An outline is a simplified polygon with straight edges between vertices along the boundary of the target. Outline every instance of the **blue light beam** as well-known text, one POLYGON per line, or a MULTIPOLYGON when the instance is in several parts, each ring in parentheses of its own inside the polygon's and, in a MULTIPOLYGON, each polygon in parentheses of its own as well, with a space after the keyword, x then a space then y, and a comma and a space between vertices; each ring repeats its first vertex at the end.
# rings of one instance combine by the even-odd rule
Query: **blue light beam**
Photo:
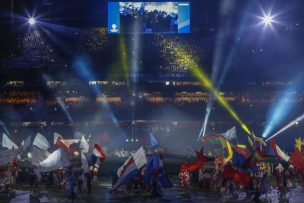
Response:
POLYGON ((284 92, 278 99, 277 103, 274 104, 271 109, 268 115, 267 123, 264 128, 264 130, 262 136, 264 138, 268 137, 273 131, 285 118, 294 106, 294 105, 290 103, 296 99, 296 89, 294 86, 290 87, 286 90, 284 92))

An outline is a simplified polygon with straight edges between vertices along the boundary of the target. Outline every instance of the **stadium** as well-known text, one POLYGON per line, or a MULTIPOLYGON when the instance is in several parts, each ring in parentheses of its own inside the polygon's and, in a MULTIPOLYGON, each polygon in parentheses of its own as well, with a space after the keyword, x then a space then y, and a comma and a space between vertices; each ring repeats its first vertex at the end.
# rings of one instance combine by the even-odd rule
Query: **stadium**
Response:
POLYGON ((0 135, 0 174, 1 202, 126 202, 159 202, 163 201, 180 202, 245 202, 301 202, 303 191, 304 157, 301 151, 304 113, 303 67, 304 19, 302 12, 304 5, 300 0, 288 1, 209 1, 205 0, 155 1, 55 0, 10 0, 1 2, 0 62, 0 135))

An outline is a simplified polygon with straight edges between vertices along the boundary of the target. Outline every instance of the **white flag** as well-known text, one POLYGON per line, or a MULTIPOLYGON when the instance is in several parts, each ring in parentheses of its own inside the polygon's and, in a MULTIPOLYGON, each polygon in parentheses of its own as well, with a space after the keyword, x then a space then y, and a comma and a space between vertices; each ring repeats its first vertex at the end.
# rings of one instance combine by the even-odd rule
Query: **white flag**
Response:
POLYGON ((226 133, 222 133, 223 137, 227 139, 227 140, 231 140, 235 138, 237 138, 236 133, 236 127, 235 126, 233 127, 225 132, 226 133))
POLYGON ((142 148, 144 147, 140 147, 135 153, 131 153, 131 154, 133 158, 137 168, 140 169, 142 166, 146 165, 147 161, 144 149, 142 148))
POLYGON ((35 146, 32 146, 31 157, 32 155, 31 161, 33 165, 37 165, 41 162, 45 160, 50 154, 48 151, 44 150, 41 149, 35 146))
POLYGON ((39 133, 37 133, 35 138, 33 142, 33 145, 38 147, 39 148, 44 150, 48 150, 50 147, 50 145, 46 138, 41 134, 39 133))
POLYGON ((89 172, 89 167, 87 159, 84 153, 82 151, 81 154, 81 160, 84 172, 84 173, 89 172))
POLYGON ((4 147, 10 149, 18 149, 18 146, 4 133, 3 132, 2 143, 2 147, 4 147))
POLYGON ((87 141, 83 135, 81 139, 80 147, 84 153, 88 153, 89 149, 89 145, 87 141))
POLYGON ((47 172, 51 171, 56 170, 62 167, 66 167, 70 165, 69 157, 63 149, 59 148, 51 154, 46 159, 39 163, 37 167, 39 172, 47 172))

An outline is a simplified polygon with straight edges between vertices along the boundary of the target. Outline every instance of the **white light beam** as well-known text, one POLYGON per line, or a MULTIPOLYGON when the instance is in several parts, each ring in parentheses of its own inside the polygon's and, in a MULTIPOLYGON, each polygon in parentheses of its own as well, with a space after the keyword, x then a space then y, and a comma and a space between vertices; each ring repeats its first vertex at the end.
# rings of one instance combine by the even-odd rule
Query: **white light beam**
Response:
POLYGON ((304 119, 304 114, 302 114, 302 115, 292 121, 276 133, 267 139, 266 142, 267 142, 271 139, 275 137, 285 131, 293 126, 298 124, 298 123, 304 119))

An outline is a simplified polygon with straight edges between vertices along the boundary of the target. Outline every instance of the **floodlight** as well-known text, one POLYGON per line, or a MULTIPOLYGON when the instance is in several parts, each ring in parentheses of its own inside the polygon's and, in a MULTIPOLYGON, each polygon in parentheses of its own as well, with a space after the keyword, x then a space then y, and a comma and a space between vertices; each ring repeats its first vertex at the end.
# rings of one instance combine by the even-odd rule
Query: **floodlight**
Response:
POLYGON ((35 25, 36 23, 36 19, 32 17, 31 16, 28 20, 28 23, 31 25, 35 25))
POLYGON ((269 15, 265 15, 262 19, 263 23, 266 25, 271 25, 273 21, 273 17, 269 15))

